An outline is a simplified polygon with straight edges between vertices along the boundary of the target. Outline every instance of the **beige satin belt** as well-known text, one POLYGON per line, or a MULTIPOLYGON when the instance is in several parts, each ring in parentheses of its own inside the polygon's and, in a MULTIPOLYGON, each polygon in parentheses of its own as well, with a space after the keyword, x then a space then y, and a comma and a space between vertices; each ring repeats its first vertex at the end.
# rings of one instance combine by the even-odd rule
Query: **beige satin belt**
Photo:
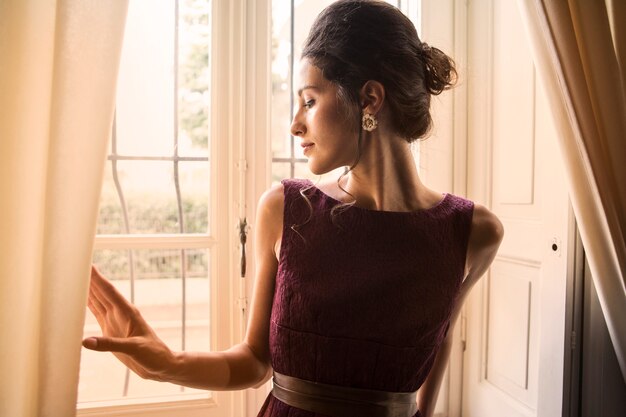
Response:
POLYGON ((323 384, 284 375, 274 372, 273 382, 274 386, 272 393, 278 400, 296 408, 321 414, 332 417, 413 417, 417 411, 416 392, 389 392, 354 388, 323 384))

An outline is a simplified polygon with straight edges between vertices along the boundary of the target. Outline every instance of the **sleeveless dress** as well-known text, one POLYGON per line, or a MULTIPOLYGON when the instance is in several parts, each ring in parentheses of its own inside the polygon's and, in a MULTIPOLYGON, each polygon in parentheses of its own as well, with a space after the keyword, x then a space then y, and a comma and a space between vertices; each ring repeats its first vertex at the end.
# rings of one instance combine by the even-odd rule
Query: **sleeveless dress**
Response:
MULTIPOLYGON (((474 205, 471 201, 447 193, 435 207, 413 212, 391 212, 352 207, 331 217, 331 209, 341 203, 316 188, 309 180, 283 180, 285 198, 282 242, 270 323, 270 349, 273 369, 282 374, 325 384, 398 392, 416 391, 427 377, 439 347, 447 333, 450 318, 464 275, 465 261, 474 205), (301 195, 302 190, 311 206, 301 195)), ((262 417, 324 417, 320 414, 294 408, 281 402, 270 393, 258 415, 262 417)))

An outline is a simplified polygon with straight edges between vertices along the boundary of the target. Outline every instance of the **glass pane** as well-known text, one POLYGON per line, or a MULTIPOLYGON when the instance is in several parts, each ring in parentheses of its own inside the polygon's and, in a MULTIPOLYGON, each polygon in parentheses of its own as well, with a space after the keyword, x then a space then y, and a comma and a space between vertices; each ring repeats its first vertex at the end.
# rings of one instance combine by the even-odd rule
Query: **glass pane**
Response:
MULTIPOLYGON (((191 350, 209 351, 210 347, 210 310, 209 251, 202 249, 188 250, 146 250, 124 251, 101 250, 94 253, 94 262, 103 274, 108 277, 123 295, 130 299, 132 295, 143 316, 154 329, 160 338, 174 350, 191 350), (183 328, 183 313, 185 324, 183 328), (131 258, 133 267, 131 271, 131 258)), ((124 398, 150 397, 174 394, 179 394, 183 391, 180 386, 141 379, 131 372, 127 374, 125 367, 111 355, 83 349, 81 360, 81 376, 79 386, 79 402, 124 398)), ((99 335, 100 331, 94 317, 87 313, 84 337, 99 335)), ((184 392, 198 391, 185 388, 184 392)))
POLYGON ((113 178, 112 167, 112 162, 108 161, 106 165, 100 199, 99 208, 99 218, 97 228, 97 234, 114 234, 125 233, 125 225, 123 211, 113 178))
POLYGON ((304 154, 303 149, 301 145, 302 140, 298 137, 294 137, 294 158, 299 159, 307 159, 304 154))
POLYGON ((273 162, 272 165, 272 185, 279 183, 282 179, 291 178, 290 171, 290 163, 281 163, 273 162))
POLYGON ((117 130, 117 152, 124 155, 144 155, 161 156, 173 154, 174 111, 175 75, 172 69, 174 65, 174 35, 175 25, 174 2, 155 2, 151 0, 134 0, 129 3, 118 81, 116 118, 117 130))
POLYGON ((272 93, 271 106, 271 133, 272 153, 273 157, 284 157, 289 158, 291 154, 291 138, 289 131, 291 120, 291 99, 292 95, 290 86, 291 74, 290 60, 291 56, 291 0, 272 0, 272 45, 271 88, 272 93))
POLYGON ((134 0, 130 4, 122 53, 118 84, 116 118, 116 152, 121 155, 142 156, 173 156, 176 148, 180 156, 208 156, 210 85, 209 49, 210 43, 210 1, 188 0, 180 2, 178 40, 175 46, 175 2, 154 2, 150 0, 134 0), (178 54, 178 66, 174 69, 176 54, 178 54))
POLYGON ((209 24, 211 7, 210 2, 201 0, 186 0, 180 2, 179 19, 179 44, 178 105, 179 128, 178 147, 178 153, 182 156, 208 156, 209 152, 208 140, 209 130, 210 80, 210 69, 209 65, 210 57, 211 33, 209 24))
POLYGON ((209 202, 209 163, 204 162, 179 162, 179 181, 181 192, 183 215, 185 233, 207 233, 209 216, 208 212, 209 202))
POLYGON ((272 98, 271 145, 273 158, 290 158, 292 153, 292 141, 294 141, 294 152, 299 145, 300 139, 292 137, 290 133, 291 117, 289 110, 289 102, 285 104, 280 102, 284 100, 277 96, 275 101, 274 94, 272 98), (283 107, 283 109, 278 109, 278 107, 283 107))
MULTIPOLYGON (((124 198, 129 225, 128 233, 180 233, 179 208, 174 180, 174 163, 170 161, 137 161, 118 161, 116 166, 119 183, 124 198)), ((179 169, 178 180, 182 200, 180 209, 183 214, 185 233, 208 233, 209 179, 210 171, 208 161, 183 161, 178 163, 179 169)), ((113 164, 109 162, 105 175, 100 202, 100 214, 98 226, 98 234, 114 234, 127 233, 124 217, 124 209, 121 205, 112 170, 113 164)))
POLYGON ((119 180, 124 197, 129 221, 130 233, 179 233, 179 213, 173 177, 173 163, 168 161, 121 161, 117 163, 119 180))

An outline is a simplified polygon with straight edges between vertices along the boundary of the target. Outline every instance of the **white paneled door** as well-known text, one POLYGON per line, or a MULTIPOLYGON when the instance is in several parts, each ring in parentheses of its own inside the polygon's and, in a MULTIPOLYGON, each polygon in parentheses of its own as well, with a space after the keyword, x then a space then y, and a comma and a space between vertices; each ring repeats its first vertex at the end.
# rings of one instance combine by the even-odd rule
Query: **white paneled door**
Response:
POLYGON ((536 76, 521 17, 515 1, 479 0, 469 5, 469 128, 468 189, 470 197, 486 204, 499 216, 505 226, 505 238, 491 269, 474 291, 466 309, 467 335, 463 377, 463 416, 496 417, 540 416, 552 417, 561 415, 565 334, 565 299, 570 227, 569 203, 551 115, 540 82, 536 76))

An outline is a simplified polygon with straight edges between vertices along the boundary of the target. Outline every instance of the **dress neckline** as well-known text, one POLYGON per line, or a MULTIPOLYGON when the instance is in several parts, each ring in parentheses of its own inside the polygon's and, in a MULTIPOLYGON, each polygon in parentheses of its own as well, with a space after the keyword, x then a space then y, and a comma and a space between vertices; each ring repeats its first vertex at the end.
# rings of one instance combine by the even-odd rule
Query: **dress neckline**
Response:
MULTIPOLYGON (((442 193, 442 199, 440 200, 434 205, 430 207, 421 209, 417 209, 412 211, 400 211, 378 210, 365 208, 354 205, 350 207, 366 213, 394 214, 395 215, 410 214, 427 213, 435 211, 446 205, 451 195, 452 194, 446 193, 442 193)), ((310 187, 318 193, 323 197, 329 200, 338 204, 343 204, 345 203, 331 196, 323 191, 318 187, 310 180, 307 179, 306 181, 310 187)))

